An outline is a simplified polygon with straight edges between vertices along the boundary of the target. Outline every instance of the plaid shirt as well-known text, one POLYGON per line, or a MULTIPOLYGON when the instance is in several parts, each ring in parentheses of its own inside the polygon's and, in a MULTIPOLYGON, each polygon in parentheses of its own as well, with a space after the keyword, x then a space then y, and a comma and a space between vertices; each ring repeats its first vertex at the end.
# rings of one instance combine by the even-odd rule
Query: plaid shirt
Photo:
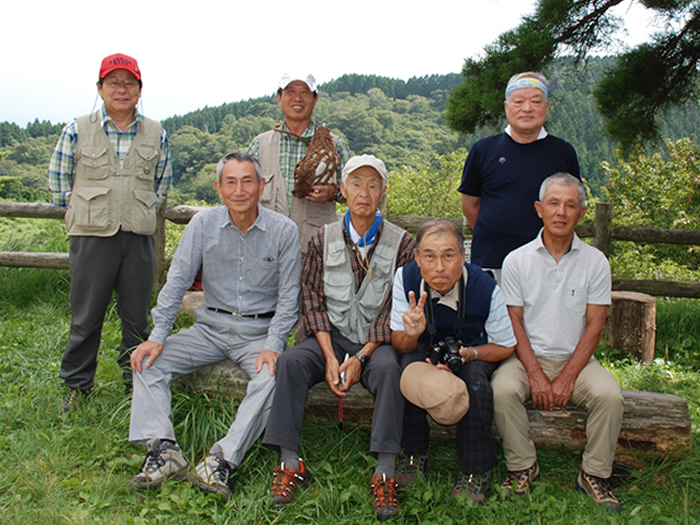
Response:
MULTIPOLYGON (((308 147, 305 143, 289 133, 278 133, 279 137, 279 159, 281 172, 284 178, 288 192, 288 205, 291 205, 292 196, 291 191, 294 187, 294 170, 297 164, 306 154, 308 147)), ((344 139, 338 138, 336 145, 336 151, 338 155, 339 163, 335 182, 336 186, 340 181, 342 169, 351 156, 346 143, 344 139)), ((256 136, 251 143, 248 149, 248 153, 259 160, 259 138, 256 136)), ((310 143, 313 138, 315 131, 315 125, 312 121, 301 136, 310 143)), ((280 127, 281 130, 290 131, 284 122, 280 127)))
MULTIPOLYGON (((331 323, 327 314, 323 280, 324 270, 323 260, 325 228, 320 228, 311 238, 303 262, 301 287, 302 295, 302 312, 306 331, 314 334, 321 331, 331 331, 331 323)), ((390 322, 390 318, 392 303, 392 295, 390 286, 379 313, 369 330, 367 342, 391 344, 390 322)), ((357 247, 343 226, 343 233, 347 250, 352 254, 350 258, 356 292, 358 291, 366 274, 365 270, 360 264, 356 255, 357 247)), ((414 260, 415 241, 409 233, 405 232, 399 245, 395 269, 403 266, 414 260)), ((377 238, 367 254, 367 261, 371 260, 372 255, 383 230, 383 224, 377 238)))
MULTIPOLYGON (((73 185, 75 162, 75 150, 78 138, 78 128, 76 120, 65 126, 58 141, 49 164, 48 173, 48 186, 52 196, 51 203, 64 208, 68 206, 73 185)), ((139 128, 139 123, 143 122, 144 118, 137 110, 133 123, 123 132, 119 130, 106 111, 103 104, 101 111, 101 124, 114 148, 122 166, 139 128)), ((154 184, 154 190, 159 199, 158 206, 164 200, 172 180, 172 170, 170 160, 170 152, 166 131, 162 129, 161 136, 160 159, 155 171, 154 184)))

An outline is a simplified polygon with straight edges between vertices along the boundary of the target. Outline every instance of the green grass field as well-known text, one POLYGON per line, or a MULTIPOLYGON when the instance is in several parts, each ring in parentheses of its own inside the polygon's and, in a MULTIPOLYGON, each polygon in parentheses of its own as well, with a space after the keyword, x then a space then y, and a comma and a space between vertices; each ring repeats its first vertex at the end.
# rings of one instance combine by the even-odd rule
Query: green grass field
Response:
MULTIPOLYGON (((120 330, 115 308, 110 309, 104 330, 96 387, 87 403, 65 417, 60 408, 65 389, 57 375, 69 326, 68 275, 66 271, 0 268, 0 523, 62 523, 81 524, 108 523, 355 524, 375 521, 368 485, 375 461, 368 455, 369 429, 347 423, 341 432, 333 421, 313 420, 306 423, 301 441, 312 484, 293 505, 276 513, 266 503, 277 456, 258 444, 248 455, 237 476, 237 485, 228 504, 201 492, 185 481, 171 482, 151 492, 138 492, 128 488, 129 479, 139 471, 145 450, 127 442, 130 401, 124 395, 120 372, 115 362, 120 330)), ((482 507, 449 496, 458 474, 457 457, 452 442, 437 441, 432 444, 428 476, 408 489, 400 489, 402 512, 389 523, 588 524, 613 523, 638 524, 700 524, 700 439, 700 300, 658 300, 657 362, 644 366, 605 350, 601 359, 612 369, 624 387, 675 393, 688 401, 692 419, 693 451, 685 459, 650 462, 627 478, 615 489, 624 510, 618 517, 603 510, 573 489, 581 454, 558 451, 540 451, 541 478, 529 496, 507 502, 493 487, 482 507)), ((184 380, 174 386, 173 413, 179 440, 189 460, 195 464, 234 418, 237 402, 220 391, 203 392, 194 381, 184 380)), ((503 479, 504 467, 500 457, 495 475, 497 481, 503 479)))

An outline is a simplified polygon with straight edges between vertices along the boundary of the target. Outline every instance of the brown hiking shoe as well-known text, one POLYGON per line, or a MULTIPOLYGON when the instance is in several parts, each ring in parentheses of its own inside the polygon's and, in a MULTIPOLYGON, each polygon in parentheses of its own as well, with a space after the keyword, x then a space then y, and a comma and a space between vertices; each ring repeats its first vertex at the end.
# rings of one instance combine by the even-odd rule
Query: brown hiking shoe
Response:
POLYGON ((408 487, 412 486, 413 480, 417 477, 424 477, 427 466, 428 456, 428 452, 427 451, 422 454, 406 455, 402 453, 399 462, 399 471, 396 477, 396 479, 400 486, 404 486, 408 487))
POLYGON ((467 474, 460 472, 457 483, 452 492, 452 497, 456 497, 462 492, 466 491, 473 502, 478 504, 482 503, 488 490, 491 476, 491 472, 490 470, 484 473, 474 474, 467 474))
POLYGON ((620 513, 621 508, 620 503, 614 494, 612 488, 609 478, 603 478, 588 474, 581 470, 576 483, 578 490, 592 496, 596 503, 602 505, 611 511, 620 513))
POLYGON ((400 508, 397 496, 398 482, 393 478, 384 474, 379 479, 375 474, 370 481, 370 486, 375 502, 375 511, 378 520, 383 521, 400 512, 400 508))
POLYGON ((532 466, 526 469, 518 471, 508 471, 508 472, 504 481, 501 485, 501 489, 518 496, 523 495, 528 492, 532 483, 533 482, 538 479, 540 472, 537 460, 532 466))
POLYGON ((292 469, 288 467, 283 463, 274 469, 274 476, 273 485, 271 491, 271 502, 273 506, 280 507, 293 502, 295 498, 294 493, 299 486, 303 487, 307 486, 306 471, 303 460, 299 459, 300 466, 298 470, 292 469))

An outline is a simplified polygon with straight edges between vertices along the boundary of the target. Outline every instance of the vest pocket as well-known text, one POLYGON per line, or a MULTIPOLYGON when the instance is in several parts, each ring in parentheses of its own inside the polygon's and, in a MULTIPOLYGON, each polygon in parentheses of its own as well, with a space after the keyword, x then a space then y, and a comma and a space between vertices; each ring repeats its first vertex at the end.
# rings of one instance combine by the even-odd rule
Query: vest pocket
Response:
POLYGON ((136 171, 136 176, 141 179, 154 180, 155 170, 158 160, 159 150, 152 145, 145 144, 141 144, 136 147, 136 153, 138 154, 139 160, 138 168, 136 171))
POLYGON ((96 231, 104 230, 109 224, 109 213, 110 209, 109 194, 112 189, 106 188, 77 188, 71 196, 70 205, 66 215, 66 221, 68 232, 75 226, 83 230, 96 231))
POLYGON ((158 198, 154 192, 141 190, 134 190, 134 195, 135 199, 134 204, 131 208, 131 214, 128 222, 131 224, 131 231, 144 235, 150 235, 155 232, 156 224, 156 215, 155 208, 158 198))
POLYGON ((83 147, 81 154, 80 162, 82 165, 85 176, 89 179, 98 180, 107 178, 110 172, 107 148, 101 147, 83 147))

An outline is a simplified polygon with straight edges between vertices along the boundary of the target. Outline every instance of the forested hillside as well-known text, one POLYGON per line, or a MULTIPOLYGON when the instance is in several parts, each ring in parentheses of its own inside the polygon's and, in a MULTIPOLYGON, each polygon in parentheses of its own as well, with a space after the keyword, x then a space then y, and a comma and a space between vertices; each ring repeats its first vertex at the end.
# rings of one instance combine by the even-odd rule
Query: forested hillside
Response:
MULTIPOLYGON (((457 73, 413 78, 406 81, 375 76, 350 74, 321 85, 315 118, 346 138, 354 153, 372 153, 384 159, 392 171, 418 163, 433 164, 437 155, 447 155, 503 128, 505 119, 495 128, 478 130, 474 135, 460 135, 446 127, 443 116, 447 93, 461 82, 461 77, 457 73)), ((281 122, 281 114, 273 94, 258 98, 200 109, 187 114, 166 119, 164 125, 170 135, 175 182, 169 201, 174 204, 195 200, 217 202, 213 186, 214 166, 220 156, 230 150, 246 148, 255 135, 281 122)), ((593 87, 605 68, 612 64, 613 58, 595 58, 574 69, 571 59, 561 59, 549 74, 552 94, 551 109, 547 130, 571 142, 576 148, 584 176, 598 195, 607 175, 599 167, 602 161, 614 162, 614 144, 601 134, 602 124, 591 95, 593 87)), ((44 201, 49 198, 45 188, 45 172, 51 152, 62 124, 36 121, 25 128, 6 122, 0 123, 0 198, 16 200, 44 201)), ((697 124, 700 120, 700 106, 696 103, 672 111, 667 117, 661 137, 675 139, 688 137, 700 143, 697 124)), ((660 144, 658 151, 666 152, 660 144)))

